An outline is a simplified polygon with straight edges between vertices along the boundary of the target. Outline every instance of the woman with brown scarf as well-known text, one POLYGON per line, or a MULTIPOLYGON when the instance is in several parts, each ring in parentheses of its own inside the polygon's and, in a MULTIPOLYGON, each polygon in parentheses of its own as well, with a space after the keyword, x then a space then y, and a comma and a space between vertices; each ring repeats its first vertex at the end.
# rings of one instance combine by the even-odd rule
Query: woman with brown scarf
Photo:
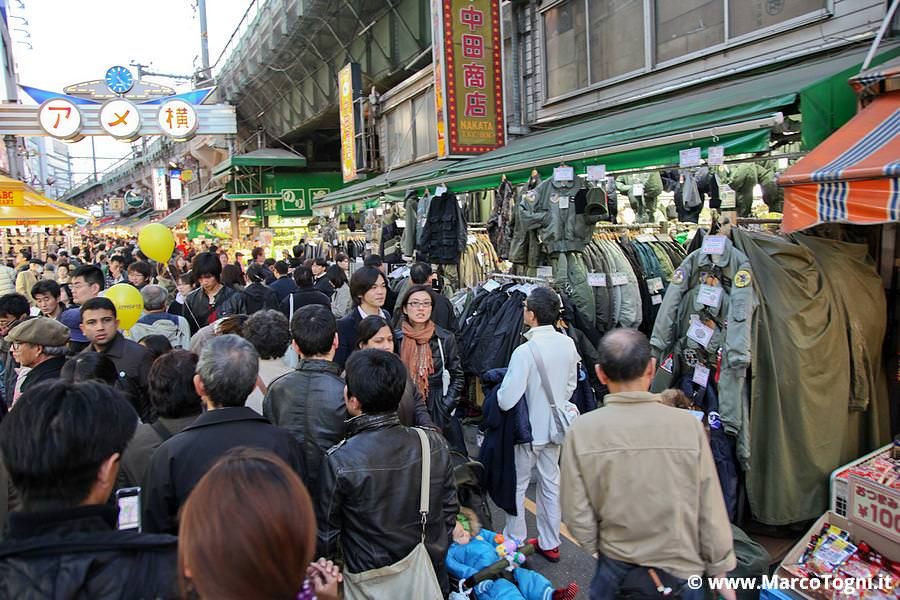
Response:
POLYGON ((429 286, 415 285, 410 288, 404 297, 397 315, 399 327, 395 332, 400 358, 407 368, 414 384, 426 400, 427 407, 433 421, 442 430, 452 449, 468 456, 459 419, 454 414, 464 383, 464 376, 454 334, 436 325, 431 319, 434 302, 434 293, 429 286))

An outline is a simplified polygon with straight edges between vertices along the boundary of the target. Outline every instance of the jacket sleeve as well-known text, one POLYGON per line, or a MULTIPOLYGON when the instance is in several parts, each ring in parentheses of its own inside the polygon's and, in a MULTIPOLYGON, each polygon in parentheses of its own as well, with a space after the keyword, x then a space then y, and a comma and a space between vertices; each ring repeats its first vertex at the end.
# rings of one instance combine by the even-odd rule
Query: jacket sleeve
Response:
POLYGON ((179 326, 178 327, 177 343, 181 346, 182 349, 188 350, 190 346, 190 340, 191 336, 189 323, 185 317, 178 315, 179 326))
POLYGON ((443 493, 442 498, 442 515, 447 535, 448 547, 453 541, 452 537, 456 522, 456 518, 459 511, 459 500, 456 482, 453 467, 453 463, 450 457, 450 452, 440 433, 435 433, 430 436, 432 446, 435 443, 434 438, 439 438, 444 447, 442 453, 445 458, 446 464, 444 472, 442 489, 443 493))
MULTIPOLYGON (((727 366, 740 368, 749 367, 751 363, 752 336, 751 331, 753 313, 756 307, 756 300, 752 278, 751 268, 749 262, 743 262, 737 272, 741 277, 745 277, 749 280, 743 287, 739 287, 733 282, 730 294, 730 302, 725 345, 725 357, 727 366)), ((733 253, 738 251, 734 248, 733 253)))
POLYGON ((408 385, 412 391, 414 407, 413 418, 414 426, 439 431, 441 430, 434 424, 428 411, 427 405, 417 386, 408 381, 408 385))
POLYGON ((678 311, 689 285, 689 279, 692 273, 693 253, 675 270, 672 280, 669 284, 658 312, 650 341, 651 346, 656 350, 659 355, 669 351, 672 347, 675 341, 678 311))
POLYGON ((598 522, 590 502, 587 486, 580 469, 577 446, 577 430, 572 430, 566 437, 562 449, 561 466, 560 494, 562 518, 571 533, 580 545, 591 554, 597 551, 598 522))
POLYGON ((694 423, 696 429, 700 455, 699 466, 700 471, 699 486, 699 518, 700 554, 706 566, 705 571, 707 575, 715 575, 725 573, 734 569, 736 565, 731 528, 710 446, 702 425, 698 421, 694 423))
POLYGON ((446 563, 449 573, 460 580, 465 579, 477 573, 479 570, 462 562, 466 548, 454 542, 452 542, 446 558, 446 563))
POLYGON ((448 411, 452 411, 458 404, 465 382, 465 378, 463 370, 461 366, 461 361, 455 337, 452 333, 440 342, 443 344, 444 357, 448 363, 443 367, 448 370, 450 374, 450 384, 447 392, 443 399, 444 406, 448 411))
POLYGON ((346 317, 337 322, 337 330, 339 338, 339 344, 333 360, 343 368, 347 359, 352 351, 352 337, 356 337, 351 335, 354 324, 346 317))
POLYGON ((571 345, 571 357, 565 395, 563 397, 567 400, 572 397, 578 384, 578 365, 580 358, 576 347, 574 341, 569 338, 569 341, 571 345))
POLYGON ((320 483, 321 494, 318 500, 318 515, 317 556, 333 559, 338 556, 338 547, 342 525, 342 513, 343 495, 340 489, 340 481, 336 466, 330 454, 326 456, 323 462, 320 483))
POLYGON ((174 517, 177 511, 176 500, 171 478, 170 454, 163 444, 154 453, 149 467, 142 483, 141 494, 142 518, 142 531, 150 533, 168 533, 177 534, 178 527, 174 517))
POLYGON ((497 399, 500 410, 507 411, 513 408, 525 394, 528 374, 533 365, 527 354, 527 344, 523 344, 513 352, 508 369, 497 392, 497 399))

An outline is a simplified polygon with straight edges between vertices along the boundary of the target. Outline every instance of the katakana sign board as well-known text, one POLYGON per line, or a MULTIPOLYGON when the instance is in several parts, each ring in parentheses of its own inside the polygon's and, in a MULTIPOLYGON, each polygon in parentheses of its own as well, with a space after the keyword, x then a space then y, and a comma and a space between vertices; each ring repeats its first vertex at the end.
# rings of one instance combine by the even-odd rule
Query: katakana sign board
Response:
POLYGON ((505 124, 503 99, 502 44, 499 0, 432 0, 436 112, 438 116, 438 157, 460 156, 483 153, 505 145, 505 124))
POLYGON ((71 101, 61 98, 56 98, 45 101, 38 109, 38 118, 40 127, 46 134, 61 140, 68 141, 76 139, 81 133, 83 123, 82 116, 77 105, 71 101))
POLYGON ((107 101, 100 109, 100 125, 107 134, 121 141, 133 141, 140 137, 141 119, 137 106, 130 101, 119 99, 107 101))

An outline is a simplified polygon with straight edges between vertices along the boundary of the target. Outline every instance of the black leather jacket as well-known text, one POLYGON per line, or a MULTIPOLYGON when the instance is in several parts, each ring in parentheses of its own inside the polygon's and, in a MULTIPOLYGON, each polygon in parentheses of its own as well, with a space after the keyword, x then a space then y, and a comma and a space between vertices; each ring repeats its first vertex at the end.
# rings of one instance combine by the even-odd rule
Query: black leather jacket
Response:
MULTIPOLYGON (((396 413, 357 416, 348 422, 347 438, 328 452, 323 465, 319 516, 319 554, 334 559, 340 543, 348 572, 357 573, 389 565, 406 556, 421 540, 421 519, 419 511, 421 476, 421 443, 416 432, 400 424, 396 413)), ((426 524, 426 547, 446 596, 448 592, 448 580, 445 559, 451 539, 458 507, 456 487, 449 450, 440 433, 425 429, 431 447, 431 469, 429 511, 426 524)))
POLYGON ((111 600, 140 599, 151 600, 177 598, 176 537, 167 535, 155 535, 115 530, 116 510, 107 506, 81 506, 62 510, 11 514, 9 536, 0 547, 0 598, 32 599, 55 598, 111 600))
POLYGON ((314 501, 317 499, 321 465, 326 452, 344 437, 348 416, 344 400, 344 380, 340 377, 341 369, 335 362, 313 359, 301 359, 295 371, 286 374, 272 381, 263 400, 263 413, 272 423, 288 430, 301 445, 305 459, 306 471, 304 481, 314 501))
MULTIPOLYGON (((196 333, 199 329, 209 324, 208 319, 211 311, 211 307, 208 297, 202 288, 197 288, 186 297, 185 301, 184 316, 188 321, 192 335, 196 333)), ((224 285, 215 296, 215 309, 219 318, 235 314, 247 314, 243 293, 224 285)))

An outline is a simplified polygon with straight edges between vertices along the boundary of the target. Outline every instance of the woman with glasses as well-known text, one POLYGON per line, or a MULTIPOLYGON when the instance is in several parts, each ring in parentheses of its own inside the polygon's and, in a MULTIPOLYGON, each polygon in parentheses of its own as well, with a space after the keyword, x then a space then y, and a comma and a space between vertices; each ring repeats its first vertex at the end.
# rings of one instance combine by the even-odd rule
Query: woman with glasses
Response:
POLYGON ((402 300, 397 316, 394 335, 401 360, 405 365, 413 382, 425 400, 433 422, 442 430, 452 450, 468 455, 464 440, 460 421, 455 412, 464 384, 464 376, 454 334, 434 323, 431 318, 434 304, 434 293, 428 285, 413 285, 402 300))

